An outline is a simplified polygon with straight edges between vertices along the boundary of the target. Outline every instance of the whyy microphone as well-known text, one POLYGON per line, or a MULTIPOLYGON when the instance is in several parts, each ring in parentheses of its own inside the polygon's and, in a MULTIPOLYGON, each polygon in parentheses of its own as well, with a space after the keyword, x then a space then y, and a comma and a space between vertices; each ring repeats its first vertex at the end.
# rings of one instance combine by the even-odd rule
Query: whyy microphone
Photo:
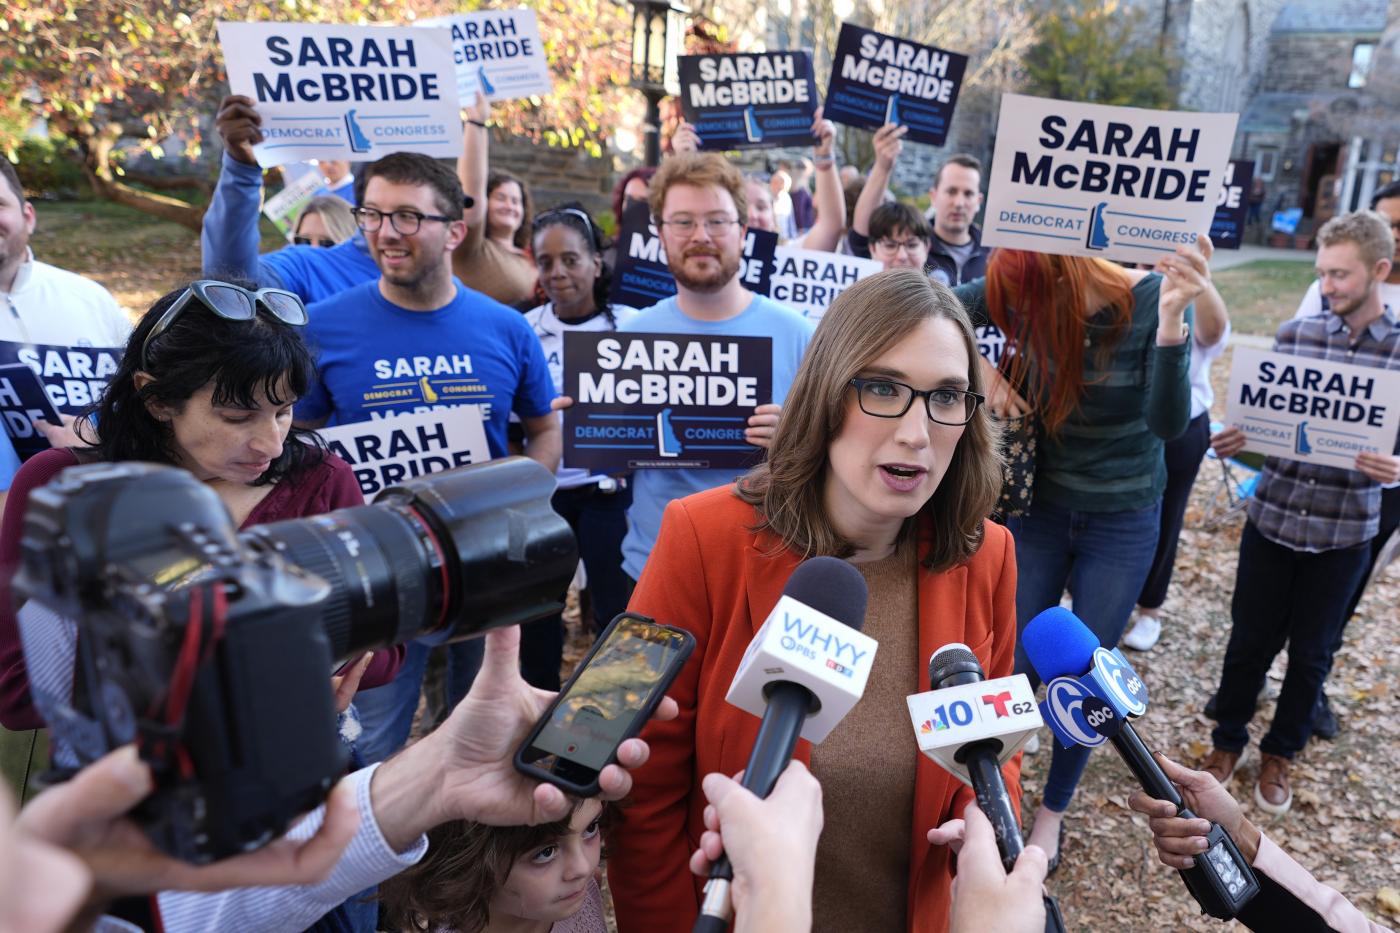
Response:
POLYGON ((1016 816, 1000 768, 1042 724, 1030 683, 1023 674, 989 681, 975 655, 965 644, 953 643, 936 650, 929 662, 930 691, 906 697, 911 720, 921 752, 975 790, 978 803, 994 827, 1004 866, 1010 872, 1023 847, 1016 816))
MULTIPOLYGON (((1111 742, 1146 792, 1153 797, 1173 803, 1182 817, 1196 819, 1128 720, 1143 715, 1147 706, 1147 688, 1120 652, 1103 648, 1095 636, 1074 613, 1057 606, 1040 613, 1025 626, 1021 641, 1030 662, 1047 686, 1041 713, 1065 748, 1078 744, 1092 748, 1111 742)), ((1232 919, 1259 890, 1258 880, 1225 829, 1214 823, 1207 837, 1208 849, 1192 868, 1178 872, 1204 912, 1218 919, 1232 919)))
MULTIPOLYGON (((862 697, 878 644, 862 633, 868 593, 863 576, 851 564, 833 557, 815 557, 800 564, 788 580, 782 596, 748 647, 725 699, 729 703, 763 719, 744 773, 743 786, 761 798, 767 796, 791 759, 798 737, 814 743, 823 740, 862 697)), ((726 930, 731 914, 730 887, 733 872, 727 857, 714 864, 694 933, 726 930)))

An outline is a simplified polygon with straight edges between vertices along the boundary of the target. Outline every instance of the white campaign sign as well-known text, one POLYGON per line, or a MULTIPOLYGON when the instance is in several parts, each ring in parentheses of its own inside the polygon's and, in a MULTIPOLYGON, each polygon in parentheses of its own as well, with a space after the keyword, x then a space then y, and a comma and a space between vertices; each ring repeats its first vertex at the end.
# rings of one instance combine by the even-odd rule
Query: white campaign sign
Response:
POLYGON ((263 142, 253 149, 263 168, 306 159, 373 160, 394 151, 414 151, 438 158, 454 158, 461 153, 462 131, 449 32, 443 29, 287 23, 218 23, 218 30, 231 92, 251 96, 262 119, 263 142))
POLYGON ((987 245, 1058 254, 1148 263, 1209 231, 1228 162, 1238 115, 1162 111, 1069 102, 1006 93, 1002 99, 996 147, 989 186, 982 242, 987 245))
POLYGON ((1400 423, 1400 372, 1307 358, 1289 354, 1239 347, 1234 350, 1227 406, 1226 422, 1241 428, 1246 437, 1246 449, 1288 459, 1353 470, 1356 454, 1364 451, 1389 454, 1393 451, 1400 423))
POLYGON ((463 105, 471 105, 479 89, 491 101, 548 95, 552 93, 552 80, 534 9, 484 10, 423 20, 419 26, 449 28, 456 71, 458 92, 463 105))
POLYGON ((294 224, 302 209, 326 184, 318 169, 313 171, 304 173, 284 186, 277 194, 267 199, 262 212, 287 236, 289 243, 294 235, 294 224))
POLYGON ((389 486, 413 478, 491 459, 485 435, 480 405, 452 405, 434 407, 426 411, 394 415, 384 418, 320 429, 319 433, 334 452, 350 464, 367 499, 389 486))
POLYGON ((790 246, 780 246, 776 249, 769 297, 795 309, 814 322, 820 320, 834 299, 848 286, 859 280, 882 270, 882 264, 874 260, 790 246))

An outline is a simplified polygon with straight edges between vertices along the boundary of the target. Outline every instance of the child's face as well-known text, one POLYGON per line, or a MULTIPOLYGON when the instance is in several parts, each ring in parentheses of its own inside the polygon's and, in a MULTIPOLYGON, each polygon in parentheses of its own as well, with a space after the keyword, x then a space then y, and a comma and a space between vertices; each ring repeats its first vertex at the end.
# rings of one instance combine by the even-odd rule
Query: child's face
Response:
POLYGON ((603 804, 596 800, 586 800, 575 811, 567 834, 557 837, 553 843, 528 853, 517 859, 505 883, 492 900, 489 908, 491 917, 510 916, 524 919, 557 922, 577 912, 583 904, 590 880, 598 868, 601 846, 598 824, 603 804))

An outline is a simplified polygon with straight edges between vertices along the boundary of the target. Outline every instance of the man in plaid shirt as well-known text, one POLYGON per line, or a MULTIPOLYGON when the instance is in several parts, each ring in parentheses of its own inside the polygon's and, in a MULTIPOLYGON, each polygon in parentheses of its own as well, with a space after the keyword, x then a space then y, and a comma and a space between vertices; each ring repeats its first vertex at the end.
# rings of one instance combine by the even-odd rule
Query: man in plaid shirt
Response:
MULTIPOLYGON (((1247 732, 1268 668, 1287 642, 1290 660, 1272 724, 1260 745, 1262 761, 1254 795, 1256 804, 1267 813, 1282 814, 1292 805, 1289 764, 1311 736, 1313 711, 1329 671, 1349 600, 1368 568, 1371 540, 1379 530, 1381 486, 1400 480, 1400 456, 1366 452, 1357 454, 1352 471, 1269 456, 1248 508, 1231 609, 1233 623, 1215 703, 1218 724, 1212 734, 1214 748, 1202 766, 1223 784, 1229 781, 1247 744, 1247 732)), ((1276 334, 1274 350, 1309 358, 1400 371, 1400 308, 1386 307, 1379 288, 1391 271, 1395 250, 1388 223, 1373 211, 1362 211, 1333 218, 1318 232, 1317 272, 1328 308, 1318 315, 1286 322, 1276 334)), ((1211 439, 1218 456, 1231 457, 1246 446, 1243 432, 1230 426, 1211 439)))

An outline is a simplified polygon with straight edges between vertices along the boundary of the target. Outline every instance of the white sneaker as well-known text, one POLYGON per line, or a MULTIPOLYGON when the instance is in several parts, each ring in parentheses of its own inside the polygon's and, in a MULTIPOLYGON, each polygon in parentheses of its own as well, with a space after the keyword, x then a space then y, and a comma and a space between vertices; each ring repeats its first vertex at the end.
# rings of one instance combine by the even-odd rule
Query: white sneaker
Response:
POLYGON ((1040 740, 1037 732, 1030 737, 1022 747, 1022 751, 1026 754, 1037 754, 1040 748, 1040 740))
POLYGON ((1147 651, 1154 647, 1160 638, 1161 630, 1161 622, 1158 617, 1144 614, 1135 614, 1136 621, 1130 631, 1123 636, 1121 640, 1122 644, 1133 650, 1143 652, 1147 651))

